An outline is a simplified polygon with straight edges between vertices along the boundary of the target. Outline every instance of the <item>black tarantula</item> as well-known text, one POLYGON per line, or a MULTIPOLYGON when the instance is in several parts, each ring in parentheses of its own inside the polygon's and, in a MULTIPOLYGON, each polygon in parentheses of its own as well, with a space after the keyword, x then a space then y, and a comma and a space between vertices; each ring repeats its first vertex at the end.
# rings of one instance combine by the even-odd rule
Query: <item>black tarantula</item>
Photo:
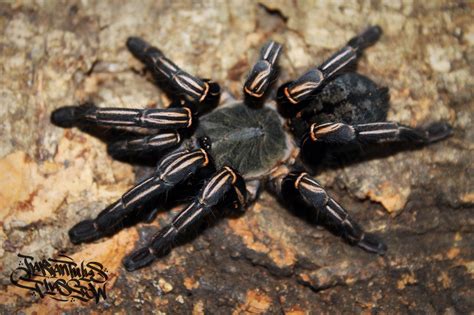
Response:
MULTIPOLYGON (((161 157, 153 174, 133 187, 114 203, 107 207, 94 219, 82 221, 70 229, 69 234, 72 243, 89 242, 116 232, 142 212, 145 204, 173 191, 182 191, 185 182, 201 185, 194 199, 144 247, 134 251, 122 261, 128 271, 141 268, 169 252, 179 237, 211 213, 213 208, 243 210, 258 197, 262 187, 267 187, 284 202, 319 216, 350 243, 372 252, 383 254, 387 247, 375 236, 365 232, 310 174, 321 159, 328 152, 353 148, 367 143, 396 142, 426 144, 443 139, 451 134, 450 125, 439 121, 424 128, 413 128, 385 121, 388 108, 388 89, 379 87, 366 77, 347 71, 365 49, 376 42, 382 33, 379 26, 371 26, 359 35, 349 40, 347 44, 318 67, 314 67, 297 79, 279 86, 276 95, 276 102, 265 102, 278 72, 277 60, 283 46, 273 40, 265 44, 244 85, 244 101, 228 100, 216 109, 221 94, 219 84, 210 80, 197 78, 185 72, 170 60, 157 48, 136 37, 130 37, 126 43, 131 53, 143 63, 154 78, 174 99, 168 108, 160 109, 99 108, 90 103, 59 108, 52 113, 52 123, 62 127, 83 126, 141 127, 154 132, 109 143, 108 150, 113 157, 121 157, 137 153, 157 160, 161 157)), ((145 212, 149 220, 157 211, 145 212)))

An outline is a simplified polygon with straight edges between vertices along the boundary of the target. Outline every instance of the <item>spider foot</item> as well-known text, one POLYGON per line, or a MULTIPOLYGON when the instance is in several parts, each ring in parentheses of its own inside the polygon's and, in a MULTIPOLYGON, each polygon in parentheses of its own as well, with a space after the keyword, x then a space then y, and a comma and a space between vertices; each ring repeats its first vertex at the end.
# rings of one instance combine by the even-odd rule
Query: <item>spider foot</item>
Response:
POLYGON ((159 257, 166 255, 171 249, 171 247, 175 240, 179 232, 172 226, 168 226, 159 232, 148 246, 136 250, 124 258, 123 264, 128 271, 133 271, 139 269, 148 265, 152 262, 159 257))
POLYGON ((362 238, 358 241, 357 246, 369 252, 371 252, 376 253, 380 255, 384 255, 387 250, 387 246, 376 236, 372 234, 364 234, 362 238))
POLYGON ((382 30, 380 26, 376 25, 375 26, 371 26, 369 27, 360 34, 356 36, 349 40, 347 44, 355 49, 359 50, 364 49, 372 45, 379 40, 379 39, 382 34, 382 30))
POLYGON ((436 122, 427 126, 425 129, 429 143, 436 142, 444 139, 452 135, 453 131, 452 126, 445 122, 436 122))
POLYGON ((78 244, 86 242, 91 242, 96 240, 104 236, 104 232, 97 230, 94 220, 85 220, 80 222, 71 228, 68 233, 71 241, 74 244, 78 244))
POLYGON ((133 252, 129 255, 124 258, 123 263, 123 264, 127 271, 134 271, 148 265, 154 261, 156 257, 150 252, 149 248, 145 247, 146 248, 141 248, 133 252))
POLYGON ((64 106, 57 109, 52 112, 51 117, 51 122, 55 125, 64 128, 70 128, 75 126, 82 118, 89 109, 96 107, 91 103, 85 103, 78 106, 64 106))
POLYGON ((163 56, 163 53, 157 48, 152 46, 139 37, 129 37, 127 40, 126 45, 130 52, 138 59, 143 62, 148 66, 153 66, 153 63, 156 58, 163 56))

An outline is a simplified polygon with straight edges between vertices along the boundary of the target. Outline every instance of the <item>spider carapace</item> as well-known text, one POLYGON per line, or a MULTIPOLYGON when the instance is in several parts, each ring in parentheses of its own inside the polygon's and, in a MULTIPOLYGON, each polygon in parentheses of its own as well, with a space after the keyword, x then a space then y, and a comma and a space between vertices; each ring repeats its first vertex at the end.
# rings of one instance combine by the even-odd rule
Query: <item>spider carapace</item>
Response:
POLYGON ((388 89, 379 87, 368 78, 348 71, 365 49, 376 42, 382 33, 380 27, 372 26, 353 38, 341 49, 320 65, 309 70, 296 80, 285 83, 278 88, 274 101, 267 101, 279 71, 277 63, 283 47, 272 40, 262 47, 259 58, 250 72, 243 88, 244 100, 238 101, 229 97, 217 107, 221 94, 220 86, 214 81, 198 78, 180 69, 157 48, 136 37, 129 37, 127 47, 135 57, 142 61, 154 78, 173 98, 172 104, 164 109, 99 108, 91 103, 61 107, 52 113, 52 122, 60 127, 89 126, 113 128, 138 127, 149 131, 146 135, 138 133, 133 137, 108 143, 108 152, 115 157, 137 154, 158 157, 156 170, 92 219, 82 221, 71 228, 69 235, 73 243, 89 242, 115 233, 140 213, 143 205, 160 196, 167 195, 182 183, 196 179, 199 191, 177 216, 145 245, 123 259, 126 270, 136 270, 169 252, 179 237, 198 224, 213 211, 226 207, 242 210, 258 198, 260 190, 267 188, 290 206, 296 204, 326 220, 347 241, 368 251, 383 254, 387 248, 375 235, 364 232, 343 207, 337 203, 311 175, 312 171, 309 165, 316 163, 327 150, 348 148, 352 146, 399 142, 425 144, 443 139, 451 134, 451 126, 440 121, 423 128, 413 128, 385 120, 388 107, 388 89), (206 169, 207 179, 195 176, 206 169))

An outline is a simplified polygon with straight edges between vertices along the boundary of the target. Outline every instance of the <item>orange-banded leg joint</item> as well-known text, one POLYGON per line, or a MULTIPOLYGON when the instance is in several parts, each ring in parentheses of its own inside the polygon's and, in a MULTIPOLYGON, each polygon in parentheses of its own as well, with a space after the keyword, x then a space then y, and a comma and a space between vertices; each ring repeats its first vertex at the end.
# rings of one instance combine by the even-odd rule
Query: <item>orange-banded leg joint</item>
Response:
POLYGON ((253 67, 248 76, 244 85, 243 90, 246 104, 251 106, 261 104, 267 91, 271 84, 276 79, 277 71, 277 61, 282 49, 282 45, 274 41, 270 41, 263 46, 260 53, 260 57, 253 67))

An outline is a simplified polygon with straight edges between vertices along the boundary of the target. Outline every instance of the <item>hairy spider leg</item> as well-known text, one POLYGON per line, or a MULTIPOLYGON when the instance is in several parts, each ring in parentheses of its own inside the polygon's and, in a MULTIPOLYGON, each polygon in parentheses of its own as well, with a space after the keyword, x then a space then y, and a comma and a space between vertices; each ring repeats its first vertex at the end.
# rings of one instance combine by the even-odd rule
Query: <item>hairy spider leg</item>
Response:
POLYGON ((204 112, 218 104, 220 96, 220 88, 219 84, 211 80, 198 78, 186 72, 180 68, 163 54, 159 49, 151 45, 142 39, 137 37, 129 37, 126 44, 130 52, 138 59, 144 63, 158 81, 164 81, 172 89, 173 93, 181 99, 185 101, 185 106, 188 106, 196 112, 204 112))
POLYGON ((149 135, 141 137, 136 137, 124 140, 120 140, 112 142, 107 146, 107 150, 110 155, 115 158, 124 157, 135 154, 141 154, 141 155, 165 151, 166 150, 176 146, 181 142, 181 135, 176 131, 161 131, 157 134, 149 135))
POLYGON ((180 151, 174 152, 166 156, 159 162, 154 175, 147 178, 129 190, 118 200, 103 210, 95 219, 82 221, 69 230, 70 240, 74 243, 90 242, 104 236, 117 232, 122 226, 123 220, 137 208, 153 198, 165 193, 197 171, 199 169, 209 164, 209 158, 207 152, 203 149, 198 149, 191 151, 180 151))
POLYGON ((442 122, 435 122, 424 128, 413 128, 399 124, 395 122, 378 122, 374 123, 350 125, 343 123, 336 123, 312 124, 307 135, 303 139, 302 145, 305 145, 308 141, 313 142, 320 142, 337 144, 387 142, 409 142, 427 144, 444 139, 452 134, 452 130, 449 124, 442 122))
POLYGON ((255 63, 246 80, 243 88, 245 103, 251 105, 259 105, 264 101, 265 95, 272 82, 276 79, 277 70, 277 61, 282 49, 282 45, 274 41, 270 41, 261 48, 259 60, 255 63))
POLYGON ((51 120, 56 125, 67 128, 84 123, 102 126, 137 127, 159 129, 175 129, 188 128, 192 125, 193 119, 192 111, 188 108, 146 109, 112 108, 99 108, 89 102, 78 106, 65 106, 53 111, 51 120))
POLYGON ((277 94, 277 101, 284 115, 290 117, 294 116, 301 109, 298 105, 307 99, 325 83, 345 67, 355 61, 357 57, 361 54, 362 50, 372 45, 379 39, 382 32, 380 26, 371 26, 357 36, 349 40, 345 47, 344 47, 330 57, 319 66, 311 69, 296 80, 288 82, 279 87, 277 94))
POLYGON ((123 262, 125 267, 129 272, 143 267, 149 264, 157 258, 169 252, 178 237, 191 228, 197 225, 207 216, 211 213, 213 207, 219 204, 231 190, 236 194, 239 206, 244 207, 245 205, 246 193, 245 184, 241 176, 233 169, 225 165, 209 179, 201 189, 196 198, 175 217, 170 224, 161 229, 146 246, 133 252, 125 258, 123 262))
POLYGON ((312 208, 331 222, 341 234, 343 238, 347 240, 350 244, 358 246, 370 252, 374 252, 383 255, 387 248, 385 244, 372 234, 366 233, 363 230, 351 217, 346 210, 333 199, 326 192, 317 181, 304 172, 291 172, 281 181, 281 195, 290 193, 298 195, 304 202, 304 203, 312 208))

